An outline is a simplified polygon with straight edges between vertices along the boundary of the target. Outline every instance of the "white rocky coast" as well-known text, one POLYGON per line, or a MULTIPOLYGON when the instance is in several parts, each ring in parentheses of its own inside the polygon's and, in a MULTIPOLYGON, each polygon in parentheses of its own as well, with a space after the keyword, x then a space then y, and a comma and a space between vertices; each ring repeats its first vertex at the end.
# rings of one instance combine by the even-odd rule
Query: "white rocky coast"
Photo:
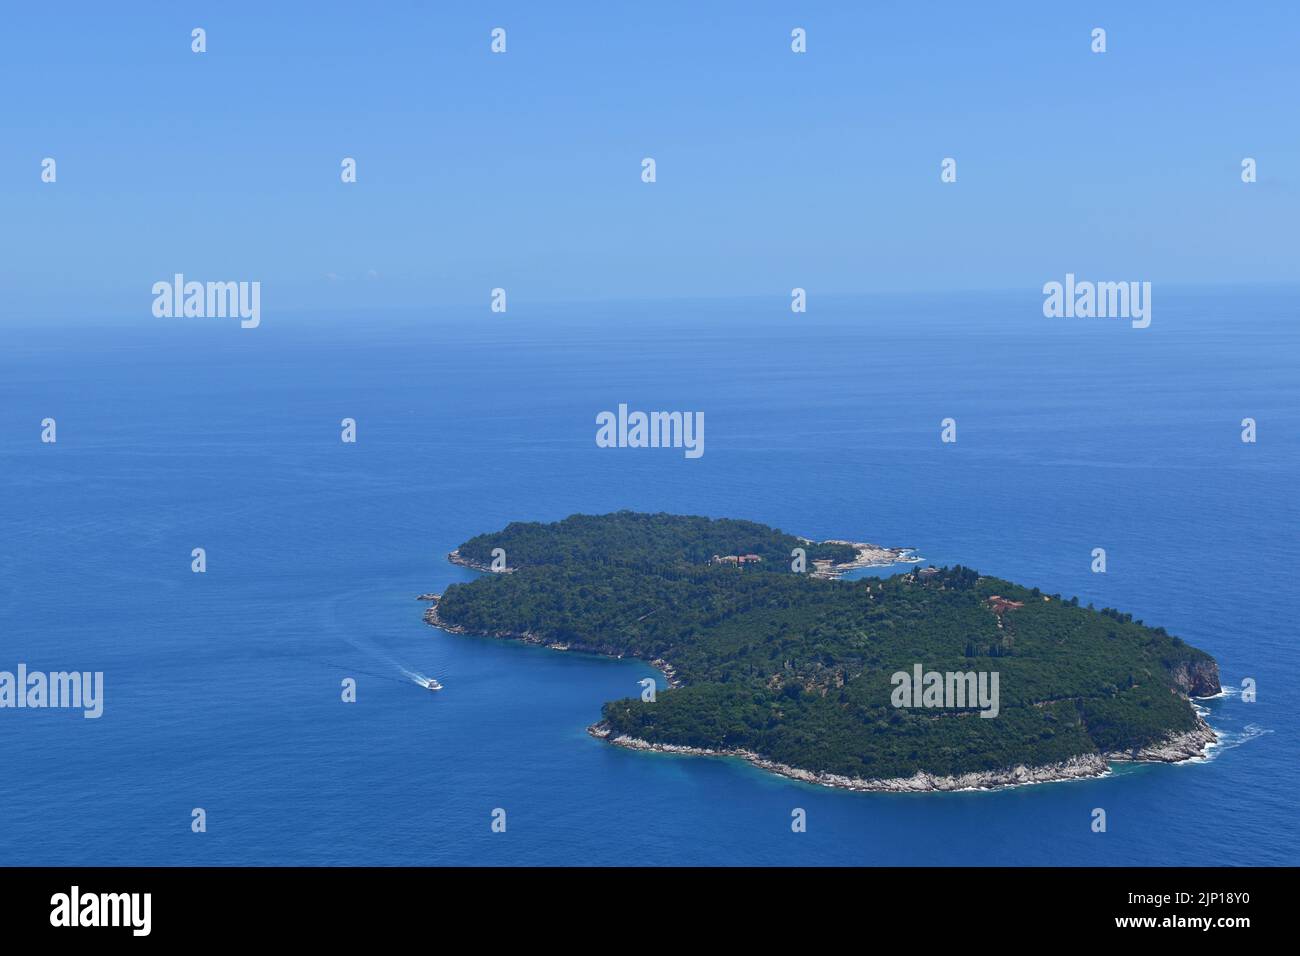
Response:
POLYGON ((743 749, 714 749, 655 743, 625 735, 614 735, 606 722, 602 721, 588 728, 589 734, 615 745, 635 750, 684 755, 737 757, 767 771, 808 783, 857 791, 902 793, 983 790, 1102 777, 1109 773, 1108 760, 1139 762, 1176 762, 1203 757, 1208 747, 1218 740, 1211 728, 1202 721, 1197 729, 1181 734, 1172 734, 1162 742, 1129 752, 1080 755, 1058 763, 1040 766, 1017 765, 1009 768, 947 776, 937 776, 920 770, 912 776, 880 779, 855 778, 824 772, 816 772, 779 763, 743 749))
POLYGON ((821 578, 838 578, 846 572, 863 568, 887 566, 903 563, 917 563, 922 559, 914 556, 914 548, 889 548, 863 542, 854 542, 843 540, 827 540, 821 544, 846 545, 853 547, 856 553, 855 558, 848 562, 836 564, 828 560, 814 560, 811 576, 821 578))

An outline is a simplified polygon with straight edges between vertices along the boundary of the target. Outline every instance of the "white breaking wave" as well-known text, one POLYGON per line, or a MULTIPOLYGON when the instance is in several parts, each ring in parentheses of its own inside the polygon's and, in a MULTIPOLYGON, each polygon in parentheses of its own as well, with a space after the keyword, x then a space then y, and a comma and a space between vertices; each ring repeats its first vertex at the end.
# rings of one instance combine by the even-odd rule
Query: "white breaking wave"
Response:
POLYGON ((1223 750, 1232 749, 1257 738, 1274 732, 1273 730, 1253 724, 1248 724, 1239 731, 1216 730, 1219 735, 1218 748, 1223 750))

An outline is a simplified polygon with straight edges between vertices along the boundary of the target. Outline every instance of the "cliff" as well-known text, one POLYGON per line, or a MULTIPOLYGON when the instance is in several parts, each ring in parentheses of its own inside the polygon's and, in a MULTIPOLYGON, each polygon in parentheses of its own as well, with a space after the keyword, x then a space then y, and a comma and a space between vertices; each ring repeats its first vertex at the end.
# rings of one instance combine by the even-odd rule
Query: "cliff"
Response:
POLYGON ((1202 659, 1176 662, 1169 670, 1174 683, 1185 695, 1192 697, 1213 697, 1222 691, 1217 663, 1212 658, 1206 657, 1202 659))

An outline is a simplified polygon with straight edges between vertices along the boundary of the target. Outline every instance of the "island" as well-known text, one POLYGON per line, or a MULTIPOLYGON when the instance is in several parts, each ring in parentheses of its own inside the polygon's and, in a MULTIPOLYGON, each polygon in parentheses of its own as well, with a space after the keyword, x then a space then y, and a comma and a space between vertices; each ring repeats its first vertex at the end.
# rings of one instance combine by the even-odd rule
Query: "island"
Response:
POLYGON ((554 648, 646 660, 662 671, 670 687, 655 694, 607 702, 588 732, 613 744, 640 750, 739 757, 767 770, 811 783, 852 789, 896 792, 975 789, 1101 776, 1113 761, 1180 761, 1202 756, 1217 739, 1191 701, 1220 693, 1218 666, 1210 655, 1115 608, 1098 609, 962 567, 913 567, 889 577, 842 578, 848 569, 918 561, 913 550, 839 540, 816 542, 754 522, 626 511, 603 515, 576 515, 555 523, 520 522, 465 542, 448 556, 457 563, 494 572, 428 595, 427 623, 455 633, 520 640, 554 648))

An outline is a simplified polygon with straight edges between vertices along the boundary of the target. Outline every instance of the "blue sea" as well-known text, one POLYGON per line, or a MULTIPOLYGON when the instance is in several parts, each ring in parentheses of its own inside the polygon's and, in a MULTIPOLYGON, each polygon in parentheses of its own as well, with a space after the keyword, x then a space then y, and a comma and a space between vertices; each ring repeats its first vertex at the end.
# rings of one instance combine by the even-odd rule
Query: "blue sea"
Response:
POLYGON ((103 671, 106 709, 98 721, 64 710, 0 710, 0 864, 990 864, 1300 864, 1296 564, 1300 459, 1300 338, 1294 288, 1156 288, 1150 329, 1111 319, 1043 319, 1039 292, 812 300, 807 315, 790 314, 788 298, 560 305, 364 313, 276 314, 268 293, 260 329, 242 330, 234 320, 105 316, 5 326, 0 376, 0 669, 103 671), (1204 705, 1223 742, 1206 762, 1118 767, 1109 778, 984 792, 902 795, 851 793, 798 784, 733 760, 626 752, 585 734, 606 700, 636 694, 649 666, 445 633, 423 624, 419 595, 474 576, 444 559, 464 538, 514 522, 624 509, 745 517, 809 537, 869 540, 1129 612, 1215 655, 1229 693, 1204 705), (596 447, 594 415, 618 407, 705 412, 705 453, 596 447), (403 673, 437 676, 446 690, 430 694, 403 673), (57 444, 39 441, 43 418, 57 419, 57 444), (956 419, 958 442, 940 443, 940 421, 956 419), (1108 573, 1089 571, 1094 547, 1106 548, 1108 573), (357 420, 357 443, 340 442, 341 419, 357 420), (1258 421, 1257 443, 1239 440, 1244 417, 1258 421), (358 702, 342 703, 340 682, 357 679, 358 702), (206 549, 207 573, 191 573, 191 551, 206 549), (792 809, 807 811, 807 833, 791 832, 792 809), (1093 808, 1106 810, 1107 832, 1092 833, 1093 808), (191 832, 193 809, 206 811, 207 832, 191 832), (506 810, 506 833, 491 832, 495 808, 506 810), (1259 688, 1253 704, 1239 694, 1247 677, 1259 688))

